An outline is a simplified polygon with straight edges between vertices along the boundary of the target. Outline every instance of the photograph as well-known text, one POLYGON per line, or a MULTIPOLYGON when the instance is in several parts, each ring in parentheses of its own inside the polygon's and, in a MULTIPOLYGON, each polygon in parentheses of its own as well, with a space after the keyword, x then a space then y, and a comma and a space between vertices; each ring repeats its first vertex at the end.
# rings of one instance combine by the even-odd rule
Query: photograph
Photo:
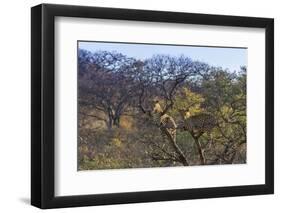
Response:
MULTIPOLYGON (((247 196, 274 194, 274 92, 274 19, 270 13, 265 17, 257 12, 237 13, 229 11, 222 14, 210 5, 202 4, 201 14, 197 7, 193 12, 189 7, 180 11, 171 7, 158 7, 138 8, 117 6, 71 5, 42 3, 31 7, 31 63, 30 87, 31 125, 30 175, 30 205, 43 209, 187 200, 215 198, 246 196, 240 200, 248 205, 249 212, 257 201, 249 202, 244 199, 261 199, 247 196)), ((17 95, 8 96, 20 103, 17 95)), ((13 85, 12 81, 7 81, 6 89, 13 85)), ((18 104, 7 104, 21 109, 18 104)), ((231 208, 235 213, 241 210, 231 208)), ((224 204, 227 209, 232 204, 224 204)))
POLYGON ((137 43, 89 41, 78 40, 77 45, 78 116, 77 137, 77 170, 119 169, 140 168, 192 166, 236 164, 247 164, 247 116, 246 112, 247 88, 247 47, 208 46, 171 44, 137 43))

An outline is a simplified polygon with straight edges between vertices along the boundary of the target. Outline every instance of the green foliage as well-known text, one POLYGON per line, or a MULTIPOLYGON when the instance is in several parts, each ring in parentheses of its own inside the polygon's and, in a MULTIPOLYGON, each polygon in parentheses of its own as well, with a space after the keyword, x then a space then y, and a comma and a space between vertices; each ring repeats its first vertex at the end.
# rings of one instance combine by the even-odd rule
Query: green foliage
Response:
MULTIPOLYGON (((181 110, 185 113, 188 111, 191 115, 199 114, 199 113, 203 112, 204 109, 202 109, 201 105, 204 101, 204 97, 201 94, 193 92, 188 88, 186 87, 184 87, 180 89, 175 96, 174 106, 172 110, 171 111, 172 115, 177 115, 181 110)), ((185 114, 184 117, 188 116, 185 114)))
POLYGON ((92 54, 82 51, 79 57, 79 113, 78 170, 134 168, 151 167, 182 166, 183 162, 179 155, 179 149, 191 165, 198 165, 203 164, 199 157, 200 148, 207 164, 221 164, 246 163, 246 67, 242 67, 239 73, 231 73, 220 68, 214 68, 204 63, 194 62, 190 58, 164 56, 158 55, 143 61, 139 61, 117 53, 101 52, 92 54), (216 121, 215 126, 208 131, 204 129, 197 132, 184 128, 184 124, 190 119, 204 114, 211 115, 216 121), (170 140, 161 130, 161 116, 172 117, 177 125, 175 142, 170 140), (160 104, 163 114, 159 113, 158 117, 152 115, 156 100, 160 104), (152 121, 152 117, 159 121, 152 121))

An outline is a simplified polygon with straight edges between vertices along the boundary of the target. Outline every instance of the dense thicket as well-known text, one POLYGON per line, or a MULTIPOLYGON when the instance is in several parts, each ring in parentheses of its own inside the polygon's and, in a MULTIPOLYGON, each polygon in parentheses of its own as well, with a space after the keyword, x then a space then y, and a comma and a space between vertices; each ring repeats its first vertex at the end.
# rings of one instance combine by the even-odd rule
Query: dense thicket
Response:
POLYGON ((242 67, 238 72, 231 72, 218 67, 212 67, 205 63, 194 61, 184 56, 174 57, 167 55, 156 55, 145 60, 139 60, 114 52, 100 51, 93 53, 80 49, 78 56, 78 82, 79 88, 78 103, 79 113, 78 162, 80 170, 91 169, 120 168, 192 165, 246 163, 246 67, 242 67))

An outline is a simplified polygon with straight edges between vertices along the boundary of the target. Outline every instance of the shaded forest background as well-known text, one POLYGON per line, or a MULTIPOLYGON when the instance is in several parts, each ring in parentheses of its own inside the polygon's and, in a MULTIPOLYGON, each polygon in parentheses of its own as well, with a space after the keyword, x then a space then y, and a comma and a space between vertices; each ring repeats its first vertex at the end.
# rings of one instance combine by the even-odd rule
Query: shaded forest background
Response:
POLYGON ((78 170, 130 168, 181 166, 227 164, 237 164, 246 163, 246 67, 241 67, 239 71, 230 72, 226 69, 211 66, 205 63, 196 61, 184 56, 155 55, 145 60, 139 60, 117 52, 99 51, 93 53, 79 48, 78 56, 78 170))

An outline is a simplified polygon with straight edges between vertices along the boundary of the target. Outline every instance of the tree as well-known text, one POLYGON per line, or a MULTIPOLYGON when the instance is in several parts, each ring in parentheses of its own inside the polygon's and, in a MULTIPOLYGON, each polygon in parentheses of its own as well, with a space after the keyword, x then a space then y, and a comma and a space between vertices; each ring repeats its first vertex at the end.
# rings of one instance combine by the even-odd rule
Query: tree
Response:
POLYGON ((141 61, 116 52, 100 51, 92 53, 79 49, 78 69, 79 85, 79 137, 88 143, 79 144, 81 154, 79 156, 84 168, 112 168, 165 166, 231 163, 246 162, 246 67, 242 67, 240 73, 232 73, 217 67, 212 67, 205 63, 194 61, 184 56, 174 57, 167 55, 156 55, 141 61), (101 126, 97 125, 97 120, 107 125, 101 126), (126 118, 127 128, 122 124, 126 118), (89 123, 94 125, 87 129, 89 123))
POLYGON ((191 60, 183 56, 179 57, 172 57, 165 55, 156 55, 150 59, 146 60, 142 68, 139 70, 141 78, 139 78, 139 106, 142 112, 149 116, 159 128, 162 133, 170 143, 170 144, 173 149, 172 153, 162 149, 161 152, 164 156, 169 155, 169 157, 161 157, 158 152, 158 157, 152 156, 156 160, 163 160, 163 159, 181 162, 185 166, 189 165, 189 162, 182 149, 178 144, 175 138, 169 129, 172 129, 166 125, 168 124, 162 122, 164 115, 171 120, 175 120, 170 116, 166 114, 173 109, 175 101, 175 96, 177 92, 181 85, 185 82, 187 78, 193 76, 197 72, 194 68, 191 60), (156 112, 156 116, 157 120, 161 122, 155 122, 155 112, 150 109, 147 103, 150 103, 151 106, 155 107, 155 102, 154 104, 150 97, 158 97, 157 103, 162 102, 163 107, 160 111, 156 112))
POLYGON ((83 105, 100 112, 101 115, 90 115, 102 120, 105 120, 109 129, 110 129, 114 126, 119 127, 121 115, 130 110, 130 106, 134 95, 135 88, 133 76, 134 66, 135 60, 127 57, 119 53, 103 51, 88 55, 84 50, 80 50, 79 53, 79 75, 79 104, 83 105))
POLYGON ((200 105, 205 101, 202 95, 196 93, 185 87, 183 87, 177 94, 175 103, 174 114, 180 114, 180 122, 179 129, 184 131, 188 131, 192 137, 196 145, 198 154, 199 155, 201 164, 206 164, 206 160, 203 148, 200 141, 200 137, 205 133, 210 133, 216 124, 216 120, 213 115, 206 112, 200 105))
MULTIPOLYGON (((226 163, 232 163, 238 158, 246 155, 237 155, 246 142, 246 68, 242 67, 240 73, 232 73, 219 69, 214 69, 206 78, 202 83, 202 88, 203 94, 206 100, 206 106, 208 106, 208 110, 217 118, 217 128, 212 134, 213 139, 212 139, 217 147, 221 147, 220 149, 213 147, 212 151, 214 156, 211 161, 215 163, 217 162, 226 163)), ((238 159, 240 161, 246 161, 246 159, 238 159)))

